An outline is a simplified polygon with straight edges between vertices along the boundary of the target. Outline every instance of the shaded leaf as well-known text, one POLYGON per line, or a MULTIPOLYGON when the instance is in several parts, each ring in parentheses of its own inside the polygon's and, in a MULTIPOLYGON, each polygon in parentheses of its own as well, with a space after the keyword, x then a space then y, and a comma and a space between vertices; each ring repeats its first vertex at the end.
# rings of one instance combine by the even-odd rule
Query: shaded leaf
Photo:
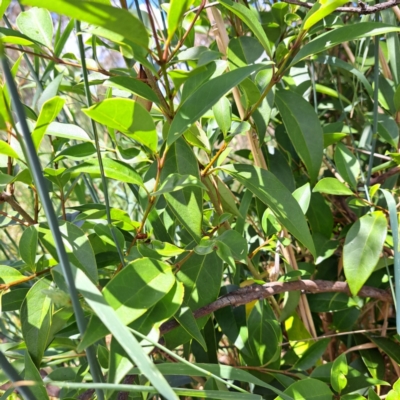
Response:
POLYGON ((52 283, 43 278, 33 285, 29 291, 21 307, 21 328, 24 340, 31 358, 37 367, 39 367, 48 342, 51 325, 52 315, 52 303, 49 297, 44 294, 43 291, 50 288, 52 283))
POLYGON ((380 210, 369 214, 365 215, 355 222, 347 233, 343 251, 343 266, 345 274, 351 293, 355 296, 372 273, 379 259, 386 236, 387 228, 387 222, 384 214, 380 210))
POLYGON ((294 92, 285 90, 275 92, 275 102, 278 108, 286 128, 287 133, 293 145, 306 167, 310 176, 311 182, 315 182, 318 176, 322 160, 323 148, 323 132, 317 116, 311 105, 301 96, 294 92))
POLYGON ((309 249, 312 254, 315 255, 315 249, 305 217, 298 203, 282 183, 270 172, 250 165, 237 164, 222 167, 223 170, 232 176, 245 186, 273 211, 280 222, 284 226, 305 246, 309 249))

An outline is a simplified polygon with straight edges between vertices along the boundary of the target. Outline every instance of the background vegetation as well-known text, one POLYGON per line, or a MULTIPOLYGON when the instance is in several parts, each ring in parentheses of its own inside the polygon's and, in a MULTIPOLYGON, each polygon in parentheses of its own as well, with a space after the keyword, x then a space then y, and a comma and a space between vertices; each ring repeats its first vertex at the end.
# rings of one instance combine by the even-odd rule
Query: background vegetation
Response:
POLYGON ((298 1, 206 0, 137 1, 83 0, 0 0, 0 57, 0 168, 1 202, 0 331, 0 399, 143 399, 147 398, 274 399, 400 399, 400 338, 396 329, 396 298, 400 298, 400 262, 398 248, 398 199, 400 96, 399 2, 346 4, 341 0, 326 0, 313 4, 298 1))

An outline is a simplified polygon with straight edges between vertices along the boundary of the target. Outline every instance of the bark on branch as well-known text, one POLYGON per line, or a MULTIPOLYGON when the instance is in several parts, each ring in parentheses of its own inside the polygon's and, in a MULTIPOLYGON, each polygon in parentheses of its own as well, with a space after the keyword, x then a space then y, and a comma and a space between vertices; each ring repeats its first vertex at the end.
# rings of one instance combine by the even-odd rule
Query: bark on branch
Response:
MULTIPOLYGON (((394 7, 400 4, 400 0, 389 0, 389 1, 372 6, 368 5, 362 1, 358 1, 359 6, 355 7, 345 6, 336 8, 335 12, 343 12, 361 14, 371 14, 390 8, 394 7)), ((312 8, 314 5, 314 3, 305 2, 298 0, 281 0, 286 3, 298 5, 307 8, 312 8)))
MULTIPOLYGON (((210 314, 222 308, 229 306, 238 306, 250 303, 255 300, 263 299, 280 293, 301 290, 307 293, 314 294, 332 292, 340 292, 351 296, 347 282, 336 282, 320 280, 301 280, 290 282, 273 282, 262 285, 255 285, 244 287, 221 297, 215 301, 197 310, 193 313, 195 318, 197 319, 210 314)), ((357 295, 361 297, 368 297, 385 302, 393 302, 392 295, 388 292, 384 290, 372 287, 364 286, 357 295)), ((167 333, 180 325, 174 319, 163 324, 160 329, 162 335, 167 333)))

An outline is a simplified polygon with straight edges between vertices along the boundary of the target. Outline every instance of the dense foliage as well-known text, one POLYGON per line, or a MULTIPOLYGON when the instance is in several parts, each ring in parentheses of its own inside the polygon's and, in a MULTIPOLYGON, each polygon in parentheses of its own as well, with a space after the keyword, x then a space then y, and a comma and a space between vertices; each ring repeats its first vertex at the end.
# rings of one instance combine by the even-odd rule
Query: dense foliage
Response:
POLYGON ((0 399, 129 399, 161 398, 260 399, 400 399, 400 340, 396 328, 396 289, 400 301, 400 261, 398 249, 398 198, 400 98, 400 12, 395 3, 346 5, 344 0, 324 0, 314 4, 242 0, 172 0, 168 2, 111 0, 0 0, 0 60, 0 169, 1 199, 0 266, 0 399))

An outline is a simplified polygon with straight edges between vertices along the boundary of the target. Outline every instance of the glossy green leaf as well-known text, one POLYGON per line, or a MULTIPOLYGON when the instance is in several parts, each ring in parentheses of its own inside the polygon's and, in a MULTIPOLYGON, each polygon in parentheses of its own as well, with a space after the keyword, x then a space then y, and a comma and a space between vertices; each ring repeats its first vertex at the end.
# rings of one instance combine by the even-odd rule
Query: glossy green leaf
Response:
MULTIPOLYGON (((141 176, 131 167, 127 164, 121 161, 116 160, 109 158, 103 158, 103 164, 105 176, 108 178, 117 180, 121 182, 136 184, 142 187, 143 183, 141 176)), ((93 177, 100 177, 100 171, 99 166, 98 159, 92 159, 80 164, 79 164, 67 170, 74 176, 75 176, 81 173, 86 173, 93 177)))
POLYGON ((348 367, 345 353, 340 355, 334 361, 332 365, 331 381, 331 385, 334 390, 340 394, 347 385, 347 380, 346 376, 348 373, 348 367))
POLYGON ((57 162, 65 158, 73 160, 82 160, 86 159, 92 155, 96 152, 96 150, 93 144, 89 142, 85 142, 87 143, 83 143, 71 146, 63 150, 57 154, 53 161, 57 162))
POLYGON ((220 4, 221 4, 234 14, 240 18, 249 28, 253 33, 260 43, 264 48, 268 56, 272 59, 272 54, 270 46, 270 42, 260 22, 258 21, 255 13, 245 6, 239 3, 236 3, 231 0, 218 0, 220 4))
POLYGON ((21 32, 31 38, 35 41, 42 44, 50 49, 52 48, 53 26, 53 22, 50 13, 44 8, 40 8, 34 7, 26 11, 21 12, 16 19, 16 23, 21 32))
MULTIPOLYGON (((189 308, 193 311, 216 300, 219 294, 222 277, 223 267, 223 262, 213 251, 210 255, 201 255, 195 254, 190 257, 190 262, 185 262, 181 267, 179 271, 176 275, 178 281, 182 282, 184 286, 184 297, 182 305, 189 308)), ((185 332, 182 328, 178 328, 164 336, 167 344, 169 348, 173 348, 190 340, 191 336, 185 332)), ((207 321, 208 317, 196 320, 200 330, 207 321)))
POLYGON ((194 0, 171 0, 169 6, 167 19, 168 27, 168 39, 171 40, 175 32, 179 27, 182 19, 183 19, 184 14, 194 2, 194 0))
POLYGON ((178 400, 178 398, 172 390, 165 379, 157 369, 155 365, 144 352, 137 340, 132 335, 128 329, 121 321, 114 310, 107 302, 102 294, 89 278, 79 269, 73 267, 74 278, 77 289, 82 295, 89 305, 125 351, 128 356, 137 366, 140 370, 166 399, 171 400, 178 400))
MULTIPOLYGON (((93 282, 97 283, 98 277, 97 266, 95 256, 91 245, 83 230, 70 222, 62 221, 59 227, 67 254, 69 259, 72 264, 81 269, 88 275, 93 282)), ((42 225, 39 228, 39 237, 40 241, 43 245, 53 257, 54 259, 58 260, 58 255, 56 249, 54 240, 50 230, 46 226, 42 225)))
POLYGON ((379 259, 386 236, 387 230, 387 223, 385 215, 381 211, 377 211, 370 214, 365 215, 355 222, 347 233, 343 251, 343 266, 345 274, 351 293, 355 296, 372 273, 379 259))
MULTIPOLYGON (((202 200, 202 189, 196 186, 189 186, 174 192, 163 194, 169 207, 179 221, 197 243, 200 241, 201 234, 202 214, 203 205, 202 200)), ((165 181, 172 174, 177 173, 183 175, 188 174, 200 181, 200 174, 197 160, 192 150, 183 139, 178 139, 171 147, 168 152, 163 169, 161 173, 161 182, 165 181)))
POLYGON ((33 285, 29 291, 21 307, 20 313, 21 315, 21 324, 22 334, 29 353, 36 366, 39 367, 49 339, 52 317, 52 303, 50 298, 43 293, 43 290, 51 288, 52 283, 43 278, 33 285))
POLYGON ((365 37, 369 37, 377 35, 382 35, 389 32, 399 32, 400 28, 393 26, 377 22, 362 22, 364 23, 350 24, 334 29, 318 36, 300 49, 300 50, 294 58, 291 65, 293 65, 305 58, 329 49, 343 42, 359 39, 365 37))
POLYGON ((62 109, 65 103, 65 99, 57 96, 48 100, 44 103, 42 107, 34 129, 32 133, 32 137, 36 150, 38 150, 41 142, 51 122, 53 122, 62 109))
POLYGON ((30 268, 34 273, 36 269, 35 261, 38 243, 38 234, 37 230, 35 226, 29 226, 23 233, 20 239, 19 245, 19 249, 20 255, 22 259, 30 268))
POLYGON ((214 116, 216 120, 219 127, 224 135, 226 135, 230 129, 232 120, 231 111, 231 105, 229 101, 226 97, 222 97, 212 108, 214 116))
POLYGON ((311 253, 315 255, 315 249, 305 217, 297 201, 280 181, 271 172, 250 165, 238 164, 225 166, 221 169, 231 175, 247 188, 272 210, 282 225, 302 243, 311 253))
MULTIPOLYGON (((306 378, 296 382, 289 386, 284 392, 286 394, 292 396, 294 400, 332 400, 333 394, 328 385, 323 382, 319 380, 310 378, 306 378)), ((281 395, 275 399, 278 400, 282 400, 281 395)))
POLYGON ((157 150, 157 135, 153 119, 147 110, 139 103, 129 99, 116 98, 107 99, 88 108, 83 110, 88 116, 97 122, 118 130, 149 148, 154 152, 157 150))
POLYGON ((353 195, 353 192, 346 186, 337 179, 335 178, 323 178, 316 184, 313 190, 313 192, 317 192, 336 195, 353 195))
POLYGON ((275 102, 278 108, 286 128, 287 133, 293 145, 306 167, 310 176, 311 182, 315 182, 318 176, 322 160, 323 148, 323 132, 319 121, 312 106, 301 96, 294 92, 293 91, 277 91, 275 95, 275 102))
POLYGON ((108 86, 126 90, 143 98, 153 102, 159 105, 159 100, 157 96, 151 88, 145 83, 137 79, 125 76, 116 76, 110 78, 105 84, 108 86))
POLYGON ((56 122, 51 122, 44 133, 48 135, 55 136, 61 138, 69 139, 81 141, 91 141, 91 139, 85 131, 80 127, 76 125, 56 122))
MULTIPOLYGON (((23 301, 24 301, 26 296, 29 289, 14 289, 2 295, 1 302, 1 309, 3 312, 12 311, 16 311, 20 309, 23 301)), ((0 276, 2 272, 2 267, 3 266, 0 266, 0 276)), ((1 278, 0 283, 4 283, 5 282, 1 282, 2 280, 1 278)))
POLYGON ((1 0, 0 5, 0 18, 2 18, 7 8, 11 2, 11 0, 1 0))
POLYGON ((19 156, 17 152, 6 142, 2 140, 0 142, 0 154, 5 155, 12 158, 19 159, 19 156))
POLYGON ((324 1, 320 1, 320 5, 317 10, 310 10, 308 15, 307 13, 303 27, 304 30, 308 30, 318 22, 330 14, 335 11, 336 8, 346 4, 347 0, 326 0, 324 1))
POLYGON ((357 181, 360 174, 360 166, 358 160, 350 150, 342 143, 338 143, 336 147, 335 152, 334 158, 337 170, 345 181, 355 190, 357 189, 357 181))
POLYGON ((155 196, 162 194, 173 192, 191 186, 198 187, 202 189, 207 189, 201 181, 197 177, 190 175, 180 175, 179 173, 175 173, 168 176, 165 181, 162 182, 156 192, 151 194, 155 196))
POLYGON ((304 214, 306 214, 310 205, 311 195, 310 185, 311 184, 307 183, 302 186, 298 188, 292 193, 293 197, 297 200, 304 214))
POLYGON ((145 48, 148 46, 148 34, 143 24, 131 13, 127 10, 110 6, 106 4, 102 4, 97 1, 83 0, 55 0, 50 2, 46 0, 24 0, 23 4, 34 6, 43 7, 51 11, 101 27, 103 27, 112 32, 116 33, 129 40, 145 48))
POLYGON ((8 284, 12 282, 20 280, 24 276, 17 269, 9 266, 1 265, 0 266, 0 283, 3 284, 8 284))
POLYGON ((108 303, 113 307, 117 315, 124 324, 128 324, 141 315, 169 292, 174 284, 175 278, 170 265, 158 260, 143 258, 134 261, 129 264, 110 281, 103 290, 103 294, 108 303))
POLYGON ((325 133, 323 137, 324 141, 324 148, 325 148, 329 146, 338 142, 347 136, 347 134, 345 133, 325 133))
POLYGON ((378 346, 380 350, 381 350, 386 354, 398 364, 400 364, 400 347, 399 343, 394 341, 391 339, 387 337, 381 337, 373 335, 368 335, 369 339, 378 346))
POLYGON ((176 114, 172 122, 168 135, 168 145, 172 145, 191 125, 201 117, 218 102, 221 98, 253 73, 266 67, 264 65, 259 64, 255 65, 239 68, 212 79, 201 85, 185 99, 178 109, 176 114))

